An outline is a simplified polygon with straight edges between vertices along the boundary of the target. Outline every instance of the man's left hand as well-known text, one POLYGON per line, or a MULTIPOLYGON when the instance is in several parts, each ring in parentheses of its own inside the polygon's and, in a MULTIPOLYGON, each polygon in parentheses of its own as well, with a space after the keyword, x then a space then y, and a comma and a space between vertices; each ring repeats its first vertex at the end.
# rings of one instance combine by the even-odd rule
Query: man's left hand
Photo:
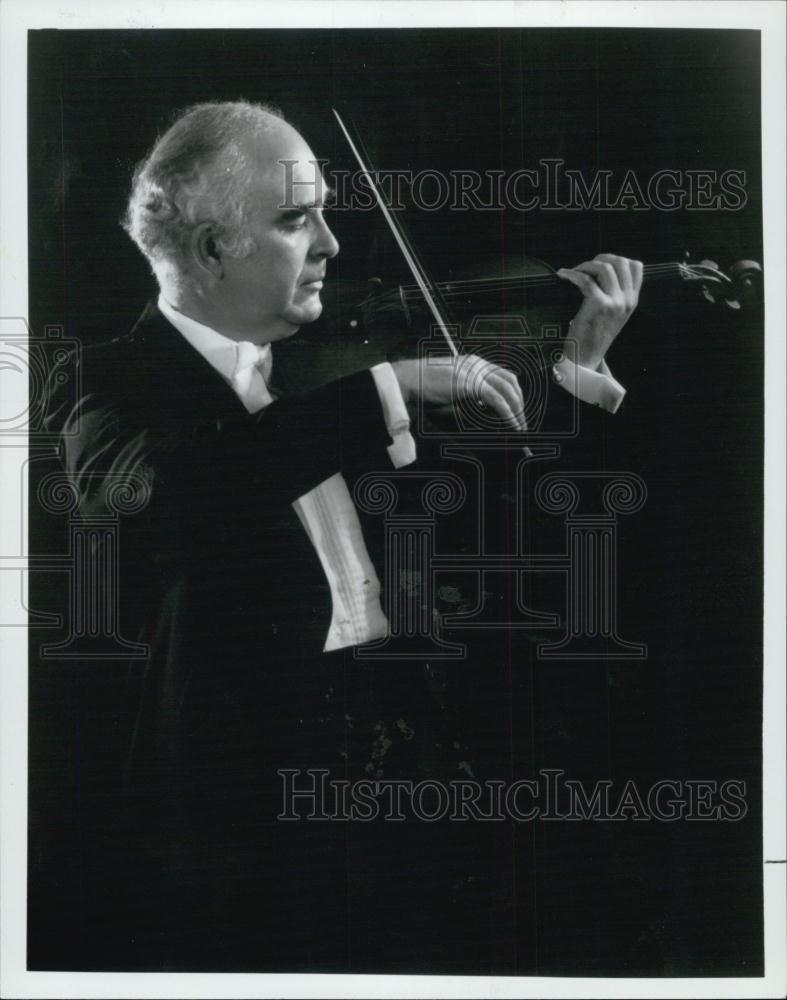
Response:
POLYGON ((591 261, 584 262, 571 269, 559 269, 556 274, 577 286, 585 298, 571 325, 570 338, 576 345, 576 363, 595 371, 603 360, 609 348, 637 305, 644 267, 641 262, 609 254, 599 254, 591 261))

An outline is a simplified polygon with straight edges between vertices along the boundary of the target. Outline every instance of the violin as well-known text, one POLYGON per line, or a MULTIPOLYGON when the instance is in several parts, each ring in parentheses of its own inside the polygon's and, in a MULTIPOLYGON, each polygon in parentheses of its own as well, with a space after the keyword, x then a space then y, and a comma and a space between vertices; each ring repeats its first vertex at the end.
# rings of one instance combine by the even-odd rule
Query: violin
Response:
MULTIPOLYGON (((456 357, 463 341, 480 316, 493 320, 501 340, 510 332, 534 337, 545 328, 565 334, 571 319, 581 304, 581 295, 574 285, 558 276, 554 267, 536 258, 476 263, 472 273, 457 272, 445 280, 434 280, 426 272, 404 230, 402 222, 389 211, 375 178, 337 111, 333 113, 375 197, 414 281, 389 287, 377 276, 363 284, 329 280, 323 293, 324 318, 277 347, 278 380, 285 391, 304 391, 387 360, 415 356, 419 341, 431 333, 442 335, 447 350, 456 357)), ((654 286, 669 283, 693 290, 710 303, 736 312, 761 300, 762 268, 757 261, 740 259, 725 271, 709 258, 690 264, 688 252, 681 261, 643 265, 643 296, 654 286)))
MULTIPOLYGON (((415 356, 419 343, 436 326, 418 284, 399 284, 386 288, 381 278, 373 278, 366 282, 326 281, 323 318, 276 347, 280 379, 289 391, 304 391, 386 361, 415 356)), ((524 331, 535 338, 545 326, 566 332, 570 321, 582 302, 578 288, 557 276, 555 267, 531 257, 517 261, 509 261, 504 271, 497 262, 480 265, 475 275, 458 275, 432 285, 432 297, 441 304, 443 321, 454 341, 461 344, 472 330, 476 317, 483 316, 493 321, 501 337, 524 331)), ((710 259, 694 264, 684 261, 644 265, 641 299, 669 284, 698 295, 702 300, 726 310, 741 311, 761 302, 762 268, 755 260, 741 260, 725 271, 710 259)))
MULTIPOLYGON (((571 294, 571 286, 557 275, 555 268, 535 258, 526 258, 509 267, 507 273, 495 274, 493 268, 477 267, 483 276, 453 279, 433 285, 434 297, 449 307, 448 315, 466 316, 474 310, 499 311, 501 315, 527 308, 528 304, 560 303, 565 300, 575 303, 578 296, 571 294)), ((704 260, 697 264, 680 262, 643 265, 643 283, 674 281, 698 287, 704 298, 713 304, 720 303, 736 311, 757 297, 761 266, 752 260, 737 261, 726 274, 714 261, 704 260)), ((375 323, 393 318, 411 328, 415 316, 424 312, 425 302, 420 289, 416 284, 400 285, 386 291, 380 278, 371 278, 366 296, 359 300, 356 307, 334 317, 336 331, 361 333, 372 328, 375 323)))

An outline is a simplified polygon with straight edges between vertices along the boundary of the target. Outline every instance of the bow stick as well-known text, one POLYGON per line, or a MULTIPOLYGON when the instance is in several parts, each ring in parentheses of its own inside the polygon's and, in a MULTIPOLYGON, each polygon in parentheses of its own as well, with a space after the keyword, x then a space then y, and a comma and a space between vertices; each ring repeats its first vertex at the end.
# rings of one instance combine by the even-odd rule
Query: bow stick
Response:
POLYGON ((432 290, 433 287, 408 240, 401 226, 394 218, 388 208, 372 173, 366 165, 338 112, 332 109, 334 115, 362 172, 367 178, 373 191, 377 203, 386 221, 425 300, 437 326, 443 336, 452 355, 455 359, 459 353, 435 300, 432 290))

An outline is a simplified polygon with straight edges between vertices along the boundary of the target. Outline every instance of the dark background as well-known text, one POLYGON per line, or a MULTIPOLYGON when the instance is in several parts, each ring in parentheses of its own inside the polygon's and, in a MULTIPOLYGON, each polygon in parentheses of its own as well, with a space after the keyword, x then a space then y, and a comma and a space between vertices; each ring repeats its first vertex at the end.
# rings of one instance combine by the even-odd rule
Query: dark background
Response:
MULTIPOLYGON (((649 486, 646 508, 620 525, 621 630, 625 638, 648 643, 646 661, 539 662, 502 634, 474 642, 470 661, 447 675, 462 738, 476 747, 478 776, 495 774, 494 761, 505 761, 511 777, 528 777, 552 766, 586 782, 635 779, 643 790, 659 779, 746 780, 748 815, 739 823, 541 823, 506 829, 477 848, 495 859, 513 902, 458 937, 450 899, 421 901, 423 953, 402 954, 403 945, 381 925, 370 971, 644 975, 752 975, 762 971, 761 791, 762 317, 715 308, 679 288, 654 286, 612 351, 611 368, 629 391, 606 456, 607 468, 635 471, 649 486)), ((119 226, 133 167, 178 110, 196 101, 245 98, 278 104, 320 155, 340 169, 352 166, 328 109, 336 107, 357 122, 375 165, 384 168, 514 170, 556 156, 591 179, 595 170, 634 171, 644 184, 657 169, 745 170, 748 202, 740 211, 408 212, 407 227, 426 264, 436 276, 471 267, 482 273, 527 254, 566 266, 605 251, 656 262, 709 256, 723 265, 761 257, 759 37, 755 31, 509 30, 32 32, 29 41, 29 316, 35 337, 50 323, 86 344, 127 332, 154 288, 146 265, 119 226)), ((88 829, 113 761, 121 759, 132 717, 127 694, 134 670, 111 663, 38 662, 37 647, 58 634, 31 631, 29 960, 31 968, 102 968, 100 937, 89 940, 80 918, 90 886, 88 829)), ((402 265, 376 213, 337 213, 331 222, 344 249, 329 271, 338 278, 404 280, 402 265)), ((32 509, 31 552, 63 551, 63 521, 32 509)), ((31 581, 31 607, 51 611, 64 599, 51 574, 31 581)), ((400 885, 409 883, 408 857, 403 849, 391 871, 400 885)), ((447 843, 456 831, 436 826, 432 846, 447 843)), ((33 478, 57 466, 46 459, 32 465, 33 478)))

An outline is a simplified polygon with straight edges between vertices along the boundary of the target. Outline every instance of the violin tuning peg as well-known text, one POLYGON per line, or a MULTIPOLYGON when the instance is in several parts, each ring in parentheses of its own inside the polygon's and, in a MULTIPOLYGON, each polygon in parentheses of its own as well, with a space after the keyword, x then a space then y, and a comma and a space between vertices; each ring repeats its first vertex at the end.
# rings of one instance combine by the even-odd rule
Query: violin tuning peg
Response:
POLYGON ((369 287, 369 291, 372 292, 379 290, 382 287, 383 283, 382 279, 378 277, 372 277, 367 279, 367 284, 369 287))

